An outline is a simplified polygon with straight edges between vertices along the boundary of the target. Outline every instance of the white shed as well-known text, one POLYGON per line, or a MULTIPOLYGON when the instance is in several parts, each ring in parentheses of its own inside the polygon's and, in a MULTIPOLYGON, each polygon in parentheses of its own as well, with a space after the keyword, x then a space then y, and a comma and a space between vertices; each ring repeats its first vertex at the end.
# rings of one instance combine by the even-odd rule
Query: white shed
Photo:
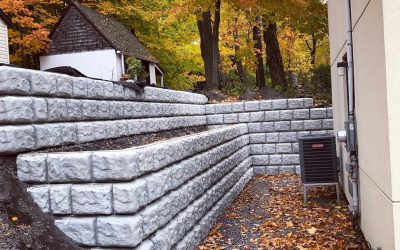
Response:
POLYGON ((40 66, 41 70, 64 66, 69 66, 74 68, 89 77, 116 81, 120 80, 126 69, 126 58, 133 57, 140 60, 149 74, 148 83, 153 84, 157 84, 157 75, 160 75, 161 80, 159 84, 163 87, 163 73, 157 63, 159 62, 151 55, 146 46, 142 44, 132 32, 113 18, 99 13, 89 8, 75 2, 71 1, 64 14, 50 35, 51 42, 47 54, 40 57, 40 66))
POLYGON ((0 63, 8 64, 10 63, 9 54, 8 31, 8 26, 11 26, 11 22, 10 20, 0 8, 0 63))

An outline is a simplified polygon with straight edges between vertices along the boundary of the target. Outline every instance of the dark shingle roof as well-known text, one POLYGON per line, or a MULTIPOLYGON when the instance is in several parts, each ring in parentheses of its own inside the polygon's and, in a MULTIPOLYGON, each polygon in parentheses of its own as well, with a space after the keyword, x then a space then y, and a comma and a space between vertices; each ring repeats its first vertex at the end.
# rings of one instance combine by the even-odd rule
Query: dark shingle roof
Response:
POLYGON ((81 13, 101 34, 117 51, 121 51, 122 54, 129 55, 142 60, 158 63, 154 56, 151 55, 146 46, 141 43, 125 26, 113 18, 99 13, 91 9, 81 5, 71 0, 71 4, 75 6, 81 13))
POLYGON ((4 12, 0 9, 0 19, 1 19, 9 26, 13 25, 12 24, 11 20, 10 20, 4 12))

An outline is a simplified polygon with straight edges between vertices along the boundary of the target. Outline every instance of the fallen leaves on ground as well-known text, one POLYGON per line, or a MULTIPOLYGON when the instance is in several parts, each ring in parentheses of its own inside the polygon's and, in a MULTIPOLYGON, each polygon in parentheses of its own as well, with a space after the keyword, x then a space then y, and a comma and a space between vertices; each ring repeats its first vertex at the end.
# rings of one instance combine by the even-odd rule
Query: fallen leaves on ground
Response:
POLYGON ((343 196, 340 203, 336 203, 335 189, 331 187, 314 187, 309 189, 308 195, 309 203, 304 205, 302 185, 298 176, 284 175, 277 176, 258 176, 252 179, 235 201, 225 212, 198 249, 301 249, 368 249, 368 245, 359 229, 354 228, 351 216, 347 208, 347 203, 343 196))

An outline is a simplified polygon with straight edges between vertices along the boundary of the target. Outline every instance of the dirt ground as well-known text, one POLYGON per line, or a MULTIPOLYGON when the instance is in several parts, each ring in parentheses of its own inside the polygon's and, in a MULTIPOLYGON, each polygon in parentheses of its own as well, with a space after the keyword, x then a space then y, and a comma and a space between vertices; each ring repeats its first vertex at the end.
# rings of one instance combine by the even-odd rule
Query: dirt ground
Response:
POLYGON ((198 248, 199 250, 212 249, 297 249, 301 250, 308 249, 312 250, 319 249, 369 249, 368 244, 365 240, 359 228, 353 226, 351 215, 349 214, 344 196, 342 194, 340 203, 336 203, 336 196, 334 187, 318 187, 310 188, 308 193, 309 203, 304 205, 302 185, 298 176, 278 175, 280 176, 258 176, 252 179, 230 207, 221 215, 216 224, 207 237, 198 248))

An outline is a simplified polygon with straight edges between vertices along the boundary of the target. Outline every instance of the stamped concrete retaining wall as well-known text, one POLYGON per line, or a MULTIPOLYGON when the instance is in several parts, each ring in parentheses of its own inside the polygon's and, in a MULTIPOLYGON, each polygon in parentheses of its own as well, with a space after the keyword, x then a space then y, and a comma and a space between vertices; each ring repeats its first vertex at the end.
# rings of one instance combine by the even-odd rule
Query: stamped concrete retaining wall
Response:
POLYGON ((115 151, 75 152, 67 153, 36 153, 19 155, 17 161, 18 175, 21 180, 31 185, 28 190, 34 199, 44 212, 53 214, 56 218, 56 225, 70 237, 82 246, 91 247, 138 247, 142 249, 181 249, 194 248, 206 233, 221 210, 227 206, 252 176, 248 129, 245 124, 226 127, 144 146, 115 151))
POLYGON ((210 104, 206 105, 207 122, 209 125, 216 126, 231 124, 247 124, 249 131, 252 160, 253 167, 256 174, 296 173, 300 175, 298 137, 313 135, 324 135, 328 133, 332 133, 333 125, 333 119, 332 108, 313 108, 313 100, 309 98, 294 99, 267 100, 244 102, 217 104, 210 104))
POLYGON ((206 97, 202 95, 156 88, 146 87, 143 93, 137 93, 132 89, 116 83, 71 77, 58 74, 0 66, 0 154, 21 152, 48 147, 65 145, 146 133, 155 132, 193 126, 206 125, 205 110, 206 97))

